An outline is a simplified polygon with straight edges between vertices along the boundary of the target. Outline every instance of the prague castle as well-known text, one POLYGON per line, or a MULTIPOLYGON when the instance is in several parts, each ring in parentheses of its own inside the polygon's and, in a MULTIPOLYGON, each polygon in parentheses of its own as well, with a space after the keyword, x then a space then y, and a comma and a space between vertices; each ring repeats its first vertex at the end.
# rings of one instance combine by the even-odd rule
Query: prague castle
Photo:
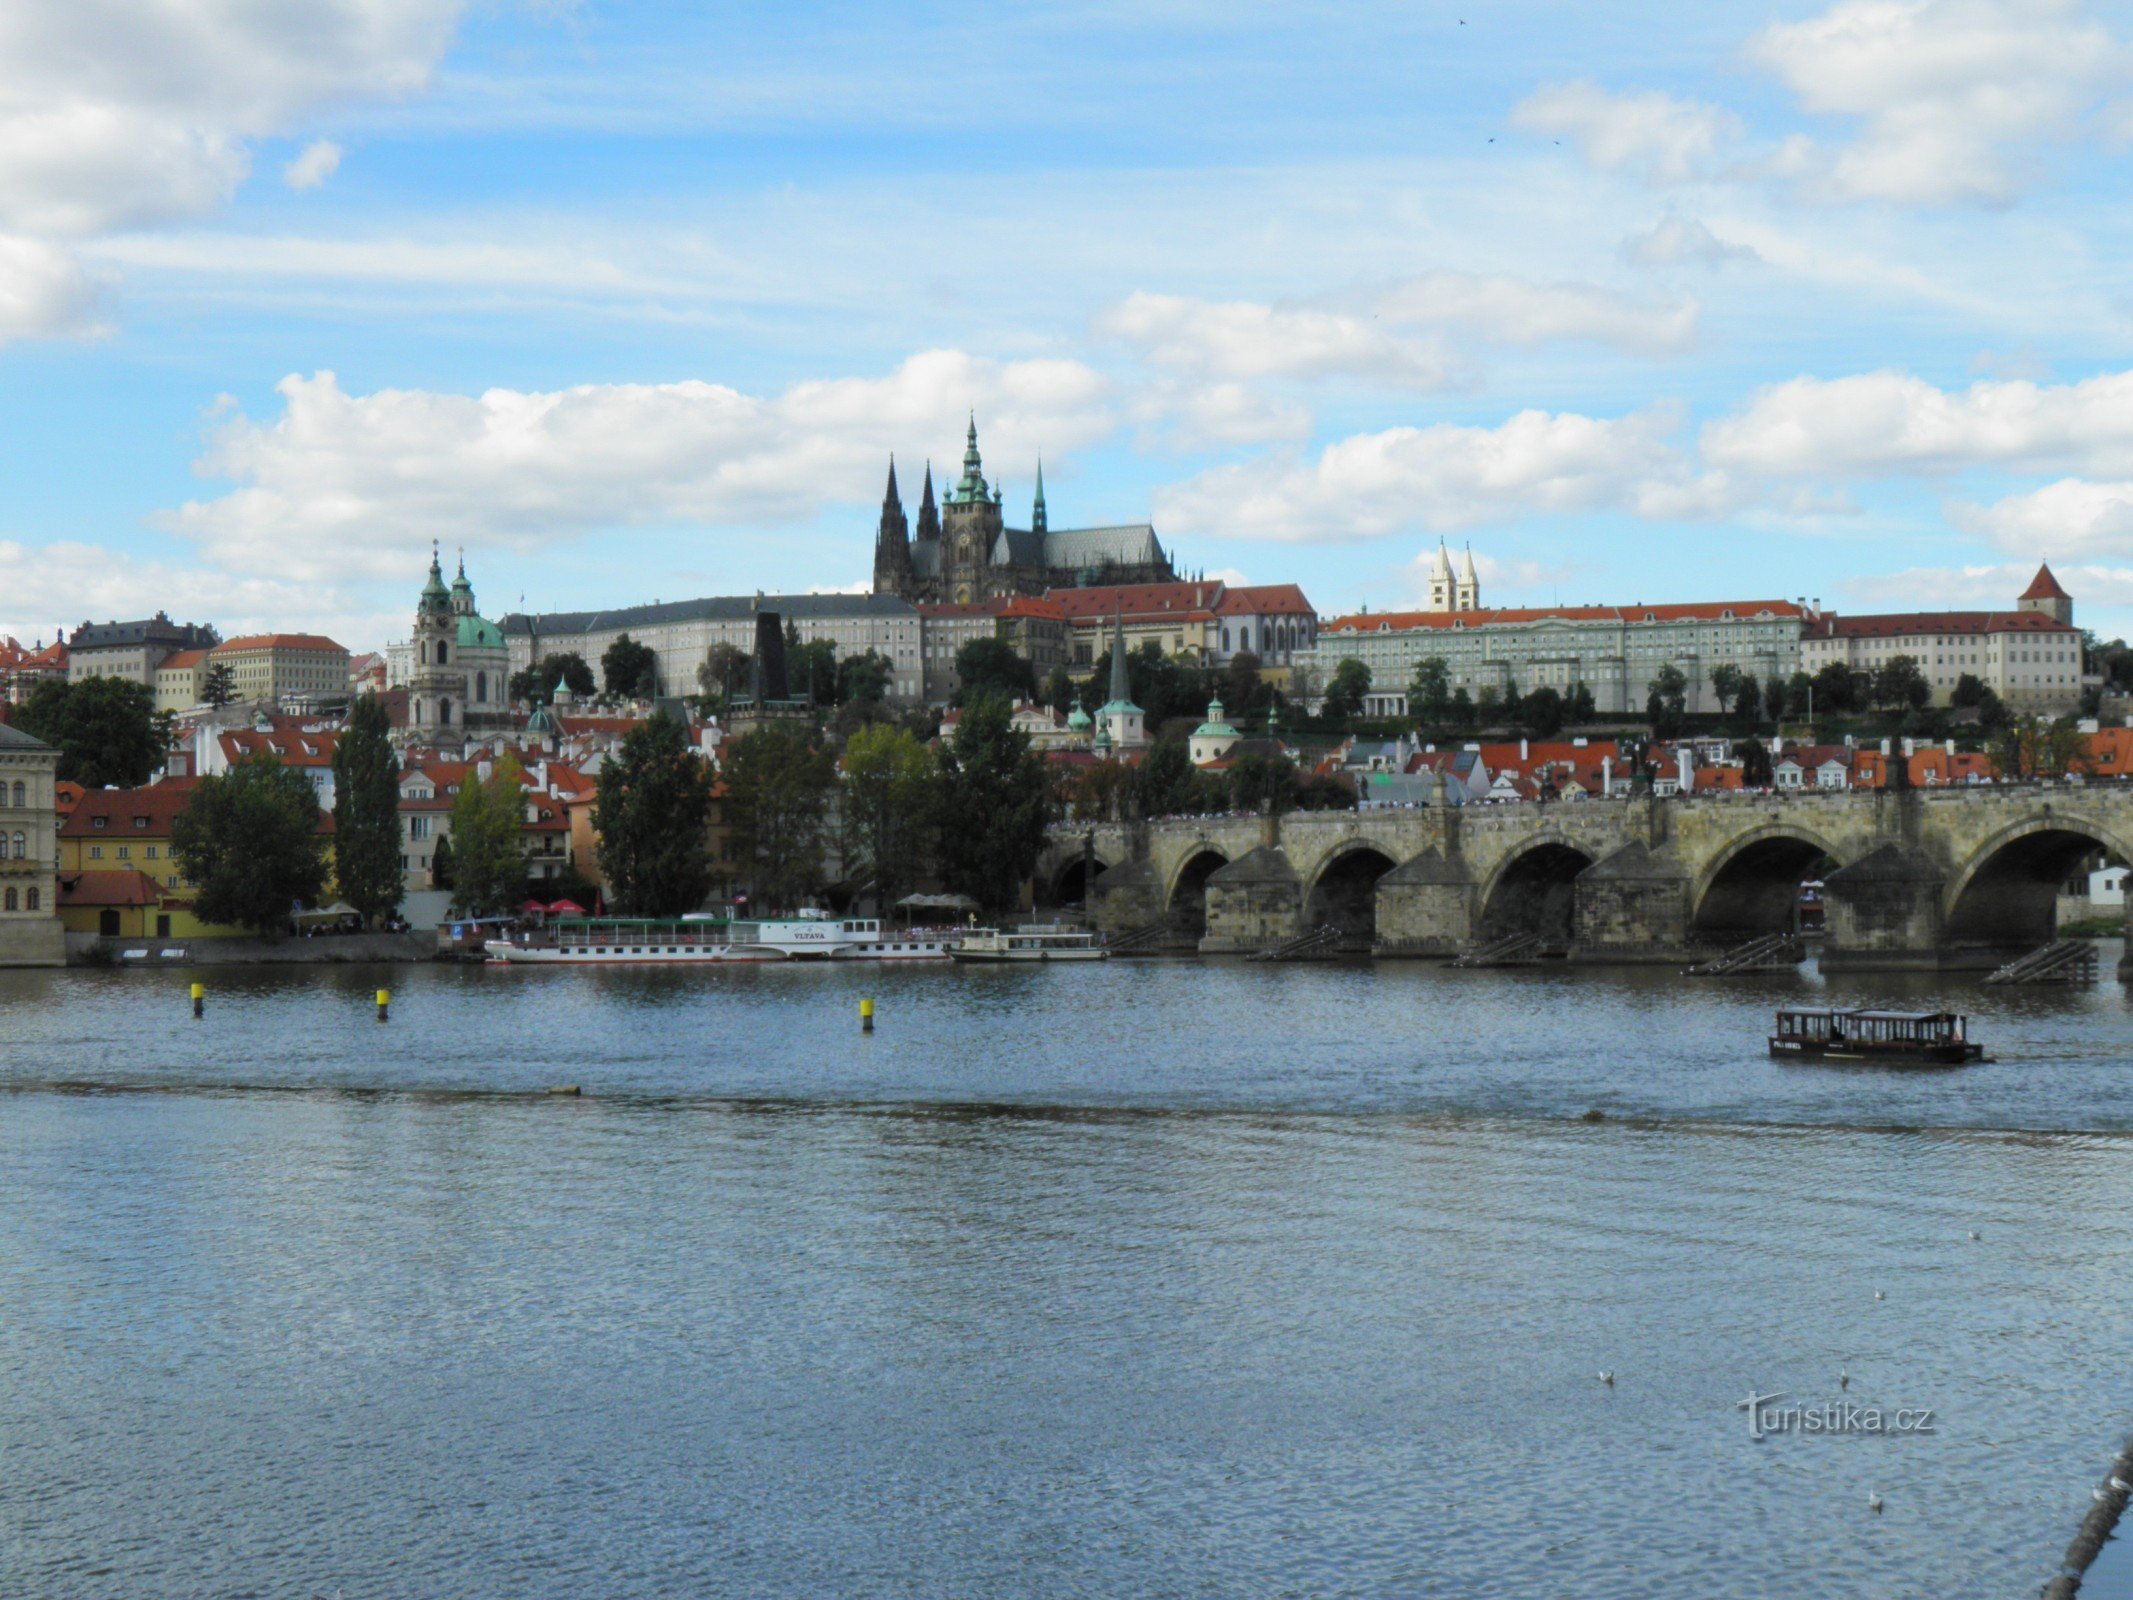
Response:
POLYGON ((962 475, 941 505, 936 504, 930 464, 926 471, 915 536, 910 529, 892 460, 878 528, 872 592, 909 601, 968 603, 1044 593, 1056 588, 1173 582, 1178 574, 1148 523, 1072 529, 1049 528, 1040 463, 1028 529, 1006 527, 1002 491, 985 480, 973 419, 967 436, 962 475))

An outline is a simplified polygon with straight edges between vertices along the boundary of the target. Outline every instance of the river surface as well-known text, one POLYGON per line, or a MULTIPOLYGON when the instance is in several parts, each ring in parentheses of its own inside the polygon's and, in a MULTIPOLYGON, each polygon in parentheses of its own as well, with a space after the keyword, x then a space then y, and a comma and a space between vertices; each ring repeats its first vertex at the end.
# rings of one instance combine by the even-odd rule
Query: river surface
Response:
POLYGON ((2115 980, 2074 992, 1791 975, 1701 984, 1660 973, 1124 962, 1042 970, 267 970, 210 972, 206 1018, 190 1019, 182 973, 0 973, 0 1596, 945 1596, 2025 1596, 2053 1572, 2133 1414, 2133 1013, 2115 980), (1763 1052, 1773 1004, 1815 997, 1966 1009, 1998 1061, 1952 1074, 1775 1066, 1763 1052), (1931 1431, 1750 1437, 1748 1393, 1932 1411, 1931 1431))

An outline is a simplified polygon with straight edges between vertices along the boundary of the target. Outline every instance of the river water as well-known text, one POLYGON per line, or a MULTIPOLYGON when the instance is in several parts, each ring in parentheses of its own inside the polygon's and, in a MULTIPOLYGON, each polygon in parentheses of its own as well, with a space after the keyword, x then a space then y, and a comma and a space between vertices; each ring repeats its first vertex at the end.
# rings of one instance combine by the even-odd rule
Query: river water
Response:
POLYGON ((2050 1574, 2133 1417, 2133 1019, 2118 983, 2071 992, 1789 975, 1706 985, 1655 973, 1121 962, 1040 970, 291 970, 211 974, 206 1019, 189 1018, 181 973, 0 973, 0 1594, 34 1596, 1798 1596, 2029 1595, 2050 1574), (1772 1005, 1803 996, 1965 1008, 1999 1060, 1951 1074, 1775 1066, 1762 1049, 1772 1005), (1748 1393, 1933 1412, 1931 1431, 1750 1437, 1748 1393), (368 1005, 379 981, 396 989, 388 1025, 368 1005), (859 997, 877 999, 878 1032, 859 1035, 859 997))

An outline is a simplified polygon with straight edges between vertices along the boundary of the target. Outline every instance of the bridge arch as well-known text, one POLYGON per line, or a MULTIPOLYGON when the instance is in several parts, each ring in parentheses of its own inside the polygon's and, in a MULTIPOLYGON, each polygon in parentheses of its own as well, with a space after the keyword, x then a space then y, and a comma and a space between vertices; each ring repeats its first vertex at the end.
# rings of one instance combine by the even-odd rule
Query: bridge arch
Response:
POLYGON ((1307 928, 1329 923, 1341 929, 1343 947, 1367 949, 1376 942, 1376 893, 1378 880, 1398 865, 1385 848, 1367 838, 1357 838, 1341 842, 1322 860, 1305 894, 1303 923, 1307 928))
POLYGON ((1575 879, 1595 862, 1595 855, 1583 844, 1552 830, 1524 842, 1499 862, 1481 888, 1476 935, 1484 942, 1513 933, 1537 932, 1553 949, 1568 949, 1573 934, 1575 879))
POLYGON ((1050 905, 1057 906, 1086 904, 1089 884, 1093 876, 1108 870, 1111 864, 1099 853, 1093 857, 1093 870, 1081 850, 1076 850, 1057 867, 1049 879, 1050 905))
POLYGON ((2056 923, 2056 901, 2060 886, 2084 856, 2102 850, 2133 863, 2133 848, 2115 831, 2078 814, 2046 811, 2001 828, 1971 852, 1951 877, 1945 893, 1944 939, 1951 945, 2035 948, 2052 938, 2056 923))
POLYGON ((1170 883, 1165 902, 1166 911, 1179 932, 1197 940, 1206 934, 1206 885, 1213 873, 1229 863, 1231 858, 1219 848, 1203 839, 1187 851, 1170 883))
POLYGON ((1818 873, 1830 871, 1844 859, 1844 854, 1819 832, 1788 821, 1763 826, 1728 842, 1696 878, 1691 895, 1690 931, 1693 939, 1743 939, 1795 929, 1800 886, 1818 873))

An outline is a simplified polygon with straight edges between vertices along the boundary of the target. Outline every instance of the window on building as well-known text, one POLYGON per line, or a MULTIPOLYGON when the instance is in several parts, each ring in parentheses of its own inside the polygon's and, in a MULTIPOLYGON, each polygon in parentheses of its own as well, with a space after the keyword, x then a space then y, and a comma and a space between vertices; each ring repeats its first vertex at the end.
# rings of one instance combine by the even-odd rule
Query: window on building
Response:
POLYGON ((41 908, 41 891, 35 886, 26 891, 26 910, 37 913, 41 908))
POLYGON ((27 835, 21 831, 17 831, 13 837, 13 859, 21 860, 27 858, 27 835))
POLYGON ((5 890, 4 901, 4 909, 9 912, 13 912, 18 909, 17 898, 17 889, 10 887, 5 890))

